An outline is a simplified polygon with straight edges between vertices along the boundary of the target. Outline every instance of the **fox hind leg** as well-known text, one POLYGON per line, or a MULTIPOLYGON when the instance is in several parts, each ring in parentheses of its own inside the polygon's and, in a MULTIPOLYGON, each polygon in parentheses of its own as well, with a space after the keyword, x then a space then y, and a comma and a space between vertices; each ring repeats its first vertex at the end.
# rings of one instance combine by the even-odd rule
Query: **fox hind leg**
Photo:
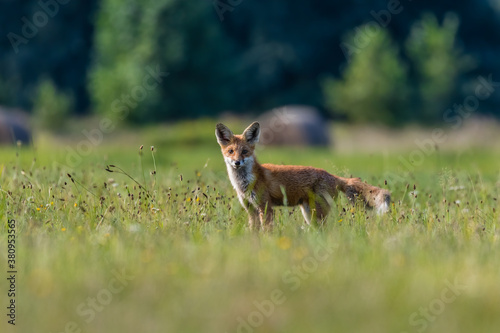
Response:
POLYGON ((303 203, 300 207, 301 210, 304 218, 307 224, 310 225, 312 221, 312 216, 310 207, 307 203, 303 203))
POLYGON ((321 224, 325 221, 326 217, 330 210, 330 206, 326 199, 322 197, 318 197, 315 202, 315 212, 313 213, 313 217, 315 217, 315 224, 321 224))
POLYGON ((310 203, 312 204, 306 203, 302 203, 300 207, 305 220, 308 225, 322 223, 326 217, 330 210, 330 206, 328 202, 325 198, 321 197, 317 197, 310 203))

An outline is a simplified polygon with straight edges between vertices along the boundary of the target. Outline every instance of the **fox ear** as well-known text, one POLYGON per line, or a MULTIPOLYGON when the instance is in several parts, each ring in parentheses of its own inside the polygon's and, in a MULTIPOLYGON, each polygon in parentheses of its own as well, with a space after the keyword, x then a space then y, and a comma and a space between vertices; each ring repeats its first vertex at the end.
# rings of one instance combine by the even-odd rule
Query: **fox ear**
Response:
POLYGON ((251 144, 255 144, 259 141, 260 133, 260 126, 259 122, 255 122, 248 126, 243 133, 243 138, 244 136, 245 141, 251 144))
POLYGON ((226 126, 219 122, 216 126, 215 134, 217 138, 219 145, 224 146, 229 144, 234 135, 230 129, 226 126))

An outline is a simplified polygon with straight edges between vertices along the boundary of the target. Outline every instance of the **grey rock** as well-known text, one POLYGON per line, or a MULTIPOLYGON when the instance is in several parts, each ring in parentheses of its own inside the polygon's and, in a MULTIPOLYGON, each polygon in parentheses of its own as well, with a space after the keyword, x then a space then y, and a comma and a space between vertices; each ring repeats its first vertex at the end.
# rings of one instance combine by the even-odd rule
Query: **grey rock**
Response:
POLYGON ((263 114, 258 118, 261 125, 261 133, 260 142, 265 145, 290 146, 328 146, 331 142, 327 122, 314 107, 299 105, 290 105, 273 109, 263 114))
POLYGON ((32 138, 31 133, 29 129, 29 119, 25 112, 19 109, 13 109, 5 107, 0 106, 0 144, 15 144, 19 141, 23 144, 30 144, 32 138))

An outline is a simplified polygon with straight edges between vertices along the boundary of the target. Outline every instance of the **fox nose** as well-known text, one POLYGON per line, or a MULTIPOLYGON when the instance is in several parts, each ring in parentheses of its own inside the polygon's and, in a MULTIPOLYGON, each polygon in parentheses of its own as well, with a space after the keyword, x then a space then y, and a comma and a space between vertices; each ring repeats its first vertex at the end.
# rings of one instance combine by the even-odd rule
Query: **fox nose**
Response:
POLYGON ((235 161, 234 165, 235 164, 237 166, 239 166, 241 164, 240 161, 235 161))

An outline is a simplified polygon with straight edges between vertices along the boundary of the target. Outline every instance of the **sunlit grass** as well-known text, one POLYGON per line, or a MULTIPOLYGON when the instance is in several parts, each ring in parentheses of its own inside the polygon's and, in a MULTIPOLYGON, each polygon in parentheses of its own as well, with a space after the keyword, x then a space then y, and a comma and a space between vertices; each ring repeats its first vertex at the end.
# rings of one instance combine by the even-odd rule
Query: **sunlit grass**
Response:
MULTIPOLYGON (((357 175, 392 190, 394 204, 390 213, 381 217, 349 205, 344 197, 339 197, 323 228, 306 227, 298 209, 278 209, 273 232, 254 233, 246 227, 247 216, 240 205, 226 175, 220 152, 212 132, 208 143, 181 145, 182 141, 154 141, 156 129, 150 129, 133 144, 109 144, 96 147, 77 167, 67 167, 61 146, 43 145, 37 148, 5 149, 0 153, 0 213, 3 222, 12 217, 17 220, 18 324, 12 331, 64 332, 68 326, 87 332, 305 332, 495 332, 499 325, 500 298, 499 191, 498 153, 485 151, 441 152, 429 155, 416 170, 405 170, 398 161, 399 155, 340 153, 327 149, 262 149, 258 152, 261 162, 314 165, 342 175, 357 175), (450 284, 458 284, 459 288, 451 302, 441 301, 442 293, 450 284), (114 292, 110 285, 118 275, 123 277, 118 291, 114 292), (150 146, 155 146, 156 174, 151 174, 154 169, 150 146), (392 174, 406 181, 383 181, 392 174), (119 167, 132 178, 115 170, 119 167), (427 317, 420 312, 430 308, 427 317), (144 147, 142 158, 139 147, 142 143, 144 147)), ((169 137, 187 129, 174 127, 169 137)), ((6 237, 1 237, 0 248, 6 249, 6 237)))

